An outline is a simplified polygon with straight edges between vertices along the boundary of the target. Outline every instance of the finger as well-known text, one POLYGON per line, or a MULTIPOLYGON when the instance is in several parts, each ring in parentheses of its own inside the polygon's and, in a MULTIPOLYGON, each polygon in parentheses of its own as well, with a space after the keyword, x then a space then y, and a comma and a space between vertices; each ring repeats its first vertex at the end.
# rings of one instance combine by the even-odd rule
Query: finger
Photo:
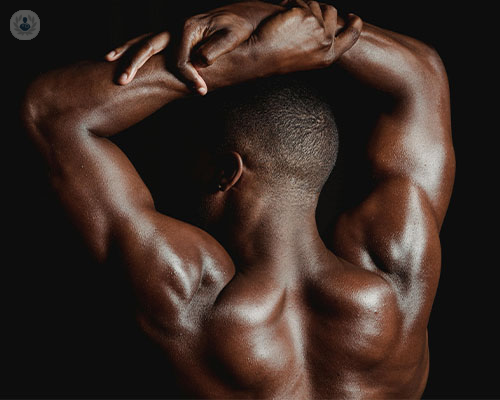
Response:
POLYGON ((210 36, 208 40, 198 47, 194 55, 193 60, 196 65, 205 66, 213 64, 217 58, 235 49, 251 35, 246 36, 247 35, 238 35, 227 29, 221 29, 210 36))
POLYGON ((304 0, 293 0, 290 2, 292 6, 297 7, 309 9, 309 8, 305 2, 304 0))
POLYGON ((340 34, 336 37, 334 45, 334 50, 335 58, 338 59, 341 55, 352 47, 356 42, 360 36, 363 25, 362 19, 353 14, 349 14, 348 19, 344 28, 340 34))
POLYGON ((202 95, 206 94, 207 90, 207 86, 206 84, 192 64, 190 58, 192 49, 202 38, 202 34, 200 25, 192 24, 189 19, 185 24, 177 55, 177 67, 179 72, 186 81, 202 95))
POLYGON ((322 27, 324 27, 323 14, 319 4, 317 1, 309 1, 308 4, 310 9, 312 13, 316 18, 319 22, 322 27))
POLYGON ((202 77, 201 77, 196 69, 190 61, 186 62, 181 65, 178 64, 179 71, 188 82, 188 86, 189 85, 196 90, 199 94, 204 95, 206 94, 208 89, 206 84, 202 77))
POLYGON ((134 55, 128 63, 124 71, 120 76, 117 83, 124 85, 133 80, 138 70, 153 56, 166 48, 170 40, 170 34, 167 32, 163 32, 150 37, 144 43, 140 45, 140 49, 134 55))
POLYGON ((125 52, 127 50, 132 46, 147 37, 151 35, 151 33, 147 33, 142 35, 141 35, 128 41, 122 45, 112 50, 108 53, 107 53, 105 57, 107 61, 114 61, 121 57, 125 52))
POLYGON ((324 24, 324 28, 327 35, 333 39, 335 35, 337 27, 337 9, 332 6, 327 4, 321 3, 320 6, 322 12, 324 24))
POLYGON ((290 9, 291 8, 300 8, 310 10, 308 6, 304 0, 288 0, 285 5, 290 9))

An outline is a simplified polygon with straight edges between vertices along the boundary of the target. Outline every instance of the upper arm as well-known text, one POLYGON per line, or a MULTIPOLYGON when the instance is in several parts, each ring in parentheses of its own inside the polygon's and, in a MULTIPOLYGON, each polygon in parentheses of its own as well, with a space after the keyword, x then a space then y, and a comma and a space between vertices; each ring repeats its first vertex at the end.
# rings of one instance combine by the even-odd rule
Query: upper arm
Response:
POLYGON ((382 274, 395 284, 396 290, 412 303, 411 312, 419 313, 424 309, 429 311, 437 285, 440 269, 440 252, 439 233, 448 205, 453 184, 455 163, 451 135, 448 84, 444 69, 437 55, 431 54, 422 67, 421 76, 399 96, 395 98, 392 108, 381 114, 371 135, 367 150, 367 157, 370 163, 372 178, 372 190, 360 204, 341 215, 335 227, 331 244, 335 253, 351 262, 382 274))
POLYGON ((65 209, 85 240, 89 249, 98 261, 105 262, 112 257, 126 268, 142 314, 167 327, 165 318, 172 324, 199 289, 206 267, 230 262, 229 257, 215 239, 205 232, 191 225, 162 214, 156 211, 150 192, 125 154, 110 140, 96 136, 81 126, 63 116, 52 120, 50 126, 37 126, 31 134, 49 165, 50 180, 65 209))
POLYGON ((118 262, 126 268, 140 307, 149 317, 174 319, 175 313, 181 312, 204 283, 213 282, 214 273, 231 271, 231 260, 224 250, 210 235, 195 227, 157 212, 151 194, 132 164, 123 152, 107 138, 136 124, 170 102, 183 96, 187 91, 186 87, 165 69, 164 56, 154 56, 146 63, 131 83, 122 86, 112 83, 118 64, 86 61, 43 74, 28 86, 21 110, 27 133, 47 164, 51 183, 72 221, 80 232, 92 254, 97 260, 118 262))

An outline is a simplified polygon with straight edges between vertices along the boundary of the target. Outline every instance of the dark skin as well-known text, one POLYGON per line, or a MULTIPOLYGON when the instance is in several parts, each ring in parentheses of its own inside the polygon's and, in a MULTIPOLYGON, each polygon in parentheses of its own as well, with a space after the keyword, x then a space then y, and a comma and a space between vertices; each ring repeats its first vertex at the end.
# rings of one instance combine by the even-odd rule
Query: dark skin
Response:
POLYGON ((108 62, 85 62, 43 75, 29 87, 23 109, 25 128, 48 164, 52 186, 97 260, 106 263, 112 248, 118 250, 135 292, 138 320, 145 333, 162 348, 187 396, 208 398, 353 398, 420 397, 425 387, 429 365, 427 325, 440 271, 439 233, 450 198, 454 176, 454 156, 451 138, 449 98, 446 74, 438 54, 419 41, 372 26, 351 15, 344 24, 333 7, 313 2, 284 3, 280 6, 251 2, 229 6, 190 20, 179 43, 176 71, 166 68, 164 50, 171 40, 169 32, 138 38, 132 50, 129 43, 108 56, 108 62), (214 89, 265 76, 327 67, 334 62, 364 84, 391 97, 394 106, 380 116, 371 136, 367 152, 374 180, 372 192, 358 205, 341 216, 326 243, 318 235, 315 216, 318 193, 296 203, 284 189, 283 196, 268 194, 244 154, 233 152, 206 161, 202 182, 205 230, 157 212, 149 191, 124 153, 108 139, 143 119, 173 100, 214 89), (113 80, 123 72, 115 61, 128 51, 137 52, 125 69, 127 77, 113 80))

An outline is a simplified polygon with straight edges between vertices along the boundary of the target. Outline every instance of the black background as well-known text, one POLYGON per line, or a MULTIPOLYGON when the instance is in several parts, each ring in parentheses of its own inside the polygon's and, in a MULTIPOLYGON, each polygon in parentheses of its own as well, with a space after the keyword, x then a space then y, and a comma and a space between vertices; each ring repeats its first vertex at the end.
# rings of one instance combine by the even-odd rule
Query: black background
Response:
MULTIPOLYGON (((3 168, 4 232, 2 261, 2 337, 0 395, 8 397, 140 397, 159 395, 157 382, 166 377, 155 374, 161 362, 150 347, 135 330, 124 305, 126 297, 120 283, 120 272, 111 268, 104 271, 89 260, 77 236, 66 221, 46 183, 43 171, 35 153, 23 135, 17 119, 17 106, 27 83, 37 74, 47 69, 83 58, 101 56, 114 45, 137 34, 167 26, 205 7, 188 1, 178 4, 174 2, 142 1, 136 4, 117 1, 96 3, 72 2, 44 4, 37 2, 10 2, 4 21, 19 9, 30 9, 37 13, 41 21, 41 33, 32 41, 19 41, 6 33, 8 46, 3 62, 8 64, 3 87, 8 87, 4 117, 9 123, 3 137, 3 168)), ((341 11, 358 13, 365 21, 424 40, 438 50, 448 71, 452 101, 452 121, 457 163, 457 174, 453 196, 442 231, 443 264, 440 283, 429 326, 431 370, 424 398, 461 398, 498 397, 500 393, 496 383, 498 373, 497 318, 498 236, 495 189, 498 184, 496 148, 498 95, 492 90, 495 71, 494 53, 499 47, 493 44, 491 14, 488 4, 450 5, 436 1, 414 2, 376 2, 340 1, 333 4, 341 11)))

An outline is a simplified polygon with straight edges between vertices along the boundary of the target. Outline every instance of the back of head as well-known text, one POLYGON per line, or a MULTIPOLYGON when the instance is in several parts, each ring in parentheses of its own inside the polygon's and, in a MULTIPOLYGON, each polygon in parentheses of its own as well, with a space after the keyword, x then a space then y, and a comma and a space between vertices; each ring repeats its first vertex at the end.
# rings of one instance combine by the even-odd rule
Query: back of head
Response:
POLYGON ((209 136, 214 150, 219 152, 236 151, 241 154, 245 163, 259 175, 259 180, 272 191, 295 190, 310 193, 319 193, 334 166, 338 149, 338 132, 330 106, 311 86, 300 80, 286 75, 258 80, 215 92, 204 99, 205 115, 211 129, 216 128, 209 136))

